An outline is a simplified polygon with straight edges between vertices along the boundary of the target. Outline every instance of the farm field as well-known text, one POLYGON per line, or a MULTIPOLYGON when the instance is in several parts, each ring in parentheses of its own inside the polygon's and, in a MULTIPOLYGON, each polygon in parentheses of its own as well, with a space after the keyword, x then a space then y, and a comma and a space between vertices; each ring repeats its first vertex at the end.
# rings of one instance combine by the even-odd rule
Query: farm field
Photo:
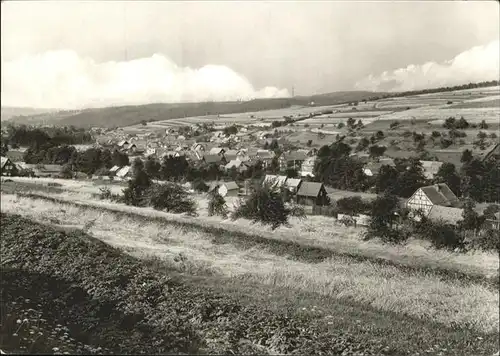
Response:
POLYGON ((500 106, 498 100, 500 87, 493 87, 474 90, 467 90, 383 99, 376 101, 359 102, 357 106, 351 106, 347 104, 340 104, 325 106, 294 106, 284 109, 277 109, 228 114, 199 116, 162 120, 150 122, 145 126, 140 124, 124 127, 123 130, 130 132, 136 130, 143 132, 202 123, 206 122, 221 125, 242 124, 246 125, 268 123, 275 121, 283 121, 285 116, 298 117, 330 110, 334 112, 299 121, 294 125, 319 125, 336 124, 347 121, 348 118, 361 119, 367 125, 383 121, 400 121, 419 120, 439 123, 450 116, 459 117, 464 116, 470 123, 478 123, 483 120, 490 124, 497 123, 500 112, 500 106), (452 104, 447 103, 452 100, 452 104))
MULTIPOLYGON (((259 235, 248 235, 249 229, 245 226, 246 236, 224 231, 226 226, 213 231, 208 227, 208 220, 203 216, 205 228, 201 229, 181 217, 148 209, 134 208, 99 202, 75 205, 36 197, 25 197, 2 193, 2 213, 15 213, 36 222, 59 227, 68 232, 85 227, 89 235, 141 260, 154 262, 164 267, 164 271, 173 270, 199 286, 235 297, 249 303, 258 303, 277 312, 287 310, 292 316, 298 313, 308 313, 321 325, 331 331, 348 330, 353 336, 353 341, 369 346, 371 341, 396 355, 419 352, 434 355, 489 355, 496 351, 498 340, 498 289, 483 282, 454 274, 438 274, 431 270, 409 269, 397 264, 384 264, 375 260, 354 258, 347 255, 325 254, 328 250, 320 249, 312 250, 305 242, 289 244, 285 238, 272 236, 278 232, 266 233, 259 228, 259 235), (126 216, 118 211, 127 211, 126 216)), ((345 230, 338 235, 328 236, 328 240, 350 239, 345 230)), ((317 226, 317 222, 310 222, 310 227, 317 226)), ((486 263, 483 255, 481 264, 486 263)), ((381 351, 374 354, 385 354, 381 351)))

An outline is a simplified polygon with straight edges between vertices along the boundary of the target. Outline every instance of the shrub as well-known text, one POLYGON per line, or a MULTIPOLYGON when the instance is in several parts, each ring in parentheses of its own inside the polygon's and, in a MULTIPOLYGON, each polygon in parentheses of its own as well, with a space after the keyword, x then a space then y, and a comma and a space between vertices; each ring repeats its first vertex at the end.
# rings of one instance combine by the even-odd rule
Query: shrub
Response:
POLYGON ((365 202, 359 196, 347 197, 337 200, 337 208, 339 213, 351 215, 356 215, 362 213, 366 213, 370 209, 369 204, 365 202))
POLYGON ((495 229, 487 229, 482 233, 480 237, 473 239, 471 243, 471 247, 474 248, 486 251, 493 251, 500 252, 500 231, 495 229))
POLYGON ((463 235, 459 234, 455 227, 456 226, 439 221, 435 222, 427 220, 422 227, 422 237, 427 240, 431 242, 434 247, 438 249, 443 249, 441 248, 452 250, 464 247, 464 239, 463 235))
POLYGON ((245 218, 252 220, 254 222, 259 222, 266 225, 270 225, 273 230, 277 228, 281 225, 288 225, 288 217, 293 214, 296 216, 302 216, 300 209, 293 207, 286 207, 283 198, 281 191, 277 189, 272 189, 269 185, 265 185, 256 188, 246 200, 239 203, 232 215, 232 219, 245 218))
POLYGON ((102 187, 104 188, 100 188, 99 199, 103 200, 106 200, 111 199, 111 195, 112 196, 110 188, 106 187, 102 187))
POLYGON ((200 192, 208 192, 209 187, 203 180, 199 179, 197 180, 196 180, 192 183, 192 187, 195 191, 200 192))
POLYGON ((213 191, 209 193, 210 195, 210 199, 208 205, 208 215, 211 216, 216 215, 220 216, 224 218, 227 218, 228 212, 228 210, 225 199, 218 193, 217 189, 214 189, 213 191))
POLYGON ((148 205, 157 210, 163 210, 174 213, 187 213, 193 216, 196 212, 196 205, 187 192, 184 187, 173 183, 167 183, 165 184, 154 184, 148 189, 147 194, 148 205))

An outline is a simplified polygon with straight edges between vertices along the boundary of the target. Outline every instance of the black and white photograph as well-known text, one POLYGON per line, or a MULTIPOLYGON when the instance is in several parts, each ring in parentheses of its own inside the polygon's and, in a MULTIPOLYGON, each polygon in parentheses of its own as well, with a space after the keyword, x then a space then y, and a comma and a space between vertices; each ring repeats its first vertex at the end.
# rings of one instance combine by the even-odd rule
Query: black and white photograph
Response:
POLYGON ((1 1, 1 97, 0 354, 109 355, 115 354, 194 355, 476 356, 500 356, 500 2, 464 0, 199 1, 96 0, 22 1, 1 1))

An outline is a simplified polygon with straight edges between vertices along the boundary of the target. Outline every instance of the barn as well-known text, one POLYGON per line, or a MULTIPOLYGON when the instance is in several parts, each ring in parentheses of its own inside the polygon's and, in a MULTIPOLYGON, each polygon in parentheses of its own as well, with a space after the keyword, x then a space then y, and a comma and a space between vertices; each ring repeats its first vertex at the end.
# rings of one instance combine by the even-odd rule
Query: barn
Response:
POLYGON ((297 203, 302 205, 315 206, 321 206, 328 205, 328 198, 327 193, 323 184, 315 182, 302 182, 297 192, 297 203))

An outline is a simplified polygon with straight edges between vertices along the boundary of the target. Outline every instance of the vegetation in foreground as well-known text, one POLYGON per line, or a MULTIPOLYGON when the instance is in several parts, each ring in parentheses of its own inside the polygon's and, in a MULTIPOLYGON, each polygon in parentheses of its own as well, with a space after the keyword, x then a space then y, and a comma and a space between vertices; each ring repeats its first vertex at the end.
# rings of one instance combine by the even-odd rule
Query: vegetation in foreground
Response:
MULTIPOLYGON (((16 216, 2 214, 2 260, 8 260, 15 255, 27 256, 22 259, 13 259, 5 265, 19 275, 36 274, 36 280, 56 279, 59 288, 31 288, 32 293, 26 297, 43 306, 44 311, 59 310, 58 323, 67 325, 71 336, 78 342, 89 341, 95 353, 103 353, 106 347, 111 352, 138 353, 161 352, 189 352, 263 354, 267 353, 361 355, 386 354, 398 355, 424 353, 438 355, 488 355, 494 352, 498 339, 493 335, 479 334, 457 328, 449 330, 441 325, 370 311, 353 310, 345 305, 335 310, 341 314, 321 315, 314 306, 311 311, 297 311, 296 307, 305 296, 301 293, 276 301, 277 291, 266 287, 260 292, 261 287, 229 284, 219 279, 214 280, 176 275, 163 267, 146 265, 80 232, 64 233, 16 216), (387 328, 405 344, 394 349, 387 347, 387 332, 387 328), (394 324, 414 330, 413 343, 408 344, 407 333, 401 334, 394 329, 394 324), (246 297, 237 302, 234 296, 246 297), (51 295, 55 290, 59 294, 55 297, 51 295), (270 303, 274 306, 261 307, 270 303), (75 298, 82 303, 75 304, 75 298)), ((7 285, 2 285, 2 294, 9 288, 14 290, 19 282, 13 277, 7 285)), ((389 340, 390 345, 398 346, 397 340, 389 340)), ((7 349, 4 338, 2 349, 7 349)))
MULTIPOLYGON (((36 280, 43 286, 51 283, 52 278, 59 288, 32 289, 23 297, 35 300, 47 310, 58 310, 62 314, 58 317, 64 321, 77 340, 92 341, 94 348, 100 347, 121 353, 229 353, 261 353, 266 350, 279 353, 365 355, 391 354, 382 345, 358 344, 352 335, 346 335, 341 332, 334 334, 315 324, 313 318, 303 315, 278 314, 256 306, 248 305, 244 306, 227 296, 213 294, 187 286, 179 280, 157 272, 101 242, 81 233, 64 233, 19 217, 2 214, 2 259, 11 261, 5 264, 17 277, 29 273, 39 274, 36 280)), ((16 290, 17 278, 12 278, 1 288, 5 299, 8 289, 16 290)), ((2 342, 2 349, 10 350, 12 341, 9 335, 2 342)), ((9 276, 4 269, 2 275, 9 276)))

